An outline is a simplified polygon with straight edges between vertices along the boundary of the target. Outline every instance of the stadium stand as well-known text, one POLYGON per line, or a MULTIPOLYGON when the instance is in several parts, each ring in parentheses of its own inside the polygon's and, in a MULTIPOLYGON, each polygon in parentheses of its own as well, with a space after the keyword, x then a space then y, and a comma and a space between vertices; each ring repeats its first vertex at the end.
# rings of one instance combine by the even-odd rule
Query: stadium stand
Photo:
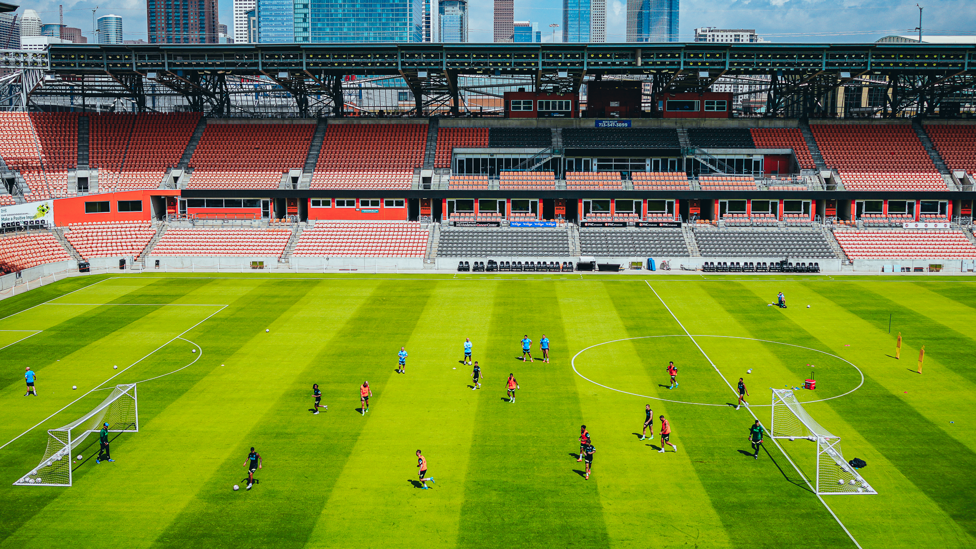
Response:
POLYGON ((580 228, 580 250, 583 255, 618 257, 632 256, 643 257, 663 256, 668 257, 689 257, 689 251, 681 229, 647 229, 625 228, 580 228))
POLYGON ((410 189, 414 169, 423 165, 423 156, 426 145, 428 126, 424 124, 329 124, 311 183, 312 189, 335 188, 371 189, 410 189))
POLYGON ((78 113, 30 113, 30 117, 37 140, 45 174, 45 178, 51 195, 56 198, 68 196, 67 185, 67 171, 77 167, 78 123, 78 113))
POLYGON ((351 256, 364 257, 422 257, 426 254, 429 232, 418 223, 408 222, 382 223, 370 222, 338 222, 333 223, 318 224, 313 228, 304 230, 292 255, 300 257, 326 256, 347 257, 351 256))
POLYGON ((489 189, 489 177, 480 175, 467 176, 461 175, 452 175, 449 180, 449 189, 472 190, 489 189))
POLYGON ((114 191, 117 184, 118 175, 121 171, 136 115, 131 114, 104 113, 89 115, 89 168, 98 169, 98 192, 109 192, 114 191))
POLYGON ((565 174, 566 176, 566 183, 567 189, 585 189, 589 190, 610 189, 622 189, 623 185, 620 172, 569 172, 565 174))
POLYGON ((751 128, 752 139, 758 149, 792 149, 796 159, 801 169, 816 169, 815 163, 799 128, 751 128))
POLYGON ((0 112, 0 133, 3 137, 0 141, 0 155, 9 169, 20 172, 28 186, 28 199, 38 200, 48 198, 48 192, 40 157, 33 132, 31 119, 27 113, 19 112, 0 112))
MULTIPOLYGON (((169 168, 176 167, 193 134, 201 116, 201 113, 182 113, 162 114, 150 113, 138 115, 135 120, 121 173, 117 174, 114 190, 119 191, 158 188, 164 175, 169 168)), ((102 183, 100 177, 99 182, 100 191, 102 183)))
POLYGON ((911 127, 907 125, 811 125, 811 129, 827 165, 839 170, 845 189, 852 190, 949 190, 944 180, 911 127))
POLYGON ((753 190, 757 189, 755 180, 753 176, 710 175, 709 175, 703 175, 699 177, 699 184, 702 190, 753 190))
POLYGON ((280 186, 282 175, 290 169, 301 169, 315 128, 315 124, 222 124, 216 123, 207 125, 188 165, 193 171, 188 188, 229 189, 274 189, 280 186))
POLYGON ((107 222, 105 223, 77 224, 70 224, 64 234, 69 243, 74 247, 83 258, 88 259, 99 257, 124 256, 139 256, 156 233, 150 222, 138 223, 121 223, 107 222))
POLYGON ((631 177, 632 177, 634 189, 665 190, 690 190, 690 184, 686 174, 683 172, 632 172, 631 177))
POLYGON ((43 264, 69 260, 72 259, 51 233, 30 233, 10 237, 0 238, 0 271, 7 273, 19 271, 43 264))
POLYGON ((645 149, 658 148, 679 149, 680 147, 677 131, 673 129, 643 128, 568 128, 563 130, 563 147, 568 148, 590 148, 605 149, 609 148, 632 149, 645 149))
POLYGON ((725 230, 705 229, 695 231, 695 238, 702 257, 792 257, 818 259, 836 257, 824 235, 818 230, 725 230))
MULTIPOLYGON (((585 217, 585 221, 590 222, 635 222, 640 220, 640 216, 635 213, 615 213, 612 215, 609 213, 598 213, 590 212, 585 217)), ((673 222, 673 219, 668 220, 673 222)))
POLYGON ((891 215, 887 216, 880 214, 862 214, 860 218, 863 225, 867 227, 887 227, 891 226, 895 227, 899 227, 906 223, 915 222, 914 217, 909 215, 891 215))
POLYGON ((552 133, 550 129, 546 128, 491 128, 489 134, 489 142, 488 146, 492 148, 548 148, 552 146, 552 133))
POLYGON ((970 125, 951 125, 925 124, 924 128, 949 170, 963 170, 970 174, 976 174, 976 126, 970 125))
POLYGON ((976 248, 960 231, 940 230, 875 230, 871 231, 835 230, 834 235, 844 252, 850 259, 863 258, 890 259, 976 259, 976 248))
POLYGON ((202 229, 170 228, 162 236, 151 252, 155 256, 281 256, 292 233, 290 229, 247 229, 243 228, 227 229, 202 229))
POLYGON ((553 172, 526 172, 504 171, 500 173, 499 189, 555 189, 555 180, 553 172))
POLYGON ((439 168, 451 167, 452 156, 455 148, 487 148, 489 144, 489 128, 448 128, 442 127, 438 129, 434 167, 439 168))
MULTIPOLYGON (((775 226, 779 223, 774 215, 769 213, 763 214, 759 213, 755 213, 750 215, 744 214, 728 214, 722 217, 722 219, 726 226, 735 227, 762 226, 775 226)), ((809 224, 809 218, 807 220, 809 224)))
POLYGON ((691 145, 703 148, 721 148, 725 149, 744 148, 749 149, 756 148, 751 132, 747 129, 731 128, 688 128, 687 133, 691 145))
POLYGON ((449 221, 458 222, 501 222, 503 218, 502 213, 492 212, 479 212, 477 215, 473 213, 467 213, 455 212, 449 217, 449 221))
POLYGON ((490 256, 509 257, 520 257, 543 256, 550 257, 570 255, 569 236, 565 229, 492 228, 451 228, 443 227, 440 232, 439 242, 437 252, 439 256, 450 257, 486 257, 490 256))

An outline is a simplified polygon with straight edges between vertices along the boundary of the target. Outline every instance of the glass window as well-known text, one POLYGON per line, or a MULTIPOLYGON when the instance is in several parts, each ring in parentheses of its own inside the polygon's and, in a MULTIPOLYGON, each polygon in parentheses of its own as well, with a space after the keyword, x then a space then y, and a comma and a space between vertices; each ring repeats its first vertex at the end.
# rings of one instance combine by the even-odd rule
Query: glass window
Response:
POLYGON ((243 208, 243 199, 224 199, 224 208, 243 208))
POLYGON ((606 200, 594 200, 590 201, 590 211, 596 213, 610 213, 610 200, 608 199, 606 200))
POLYGON ((117 204, 118 212, 142 212, 142 200, 135 200, 133 201, 118 201, 117 204))
MULTIPOLYGON (((915 213, 909 210, 909 203, 914 210, 914 202, 910 203, 907 201, 888 201, 888 211, 889 215, 903 215, 907 213, 915 213)), ((923 201, 923 206, 925 203, 923 201)))
POLYGON ((511 111, 533 111, 533 100, 511 100, 511 111))
POLYGON ((356 203, 355 199, 335 199, 335 208, 356 208, 356 203))
POLYGON ((479 200, 479 212, 489 213, 493 213, 498 211, 498 200, 488 199, 490 200, 479 200))
POLYGON ((666 110, 669 112, 699 112, 699 101, 695 100, 668 100, 666 103, 666 110))
POLYGON ((704 105, 704 110, 707 112, 725 112, 727 109, 727 101, 723 100, 705 100, 704 105))
POLYGON ((619 213, 639 213, 640 207, 640 202, 636 200, 627 200, 619 199, 615 201, 615 211, 619 213))
POLYGON ((260 199, 243 199, 243 208, 261 208, 261 203, 260 199))
POLYGON ((200 208, 205 207, 205 201, 202 199, 186 199, 186 207, 193 208, 200 208))
POLYGON ((223 208, 223 199, 206 199, 205 204, 207 208, 223 208))
POLYGON ((647 202, 648 214, 659 213, 665 213, 667 210, 667 204, 665 200, 648 200, 647 202))
POLYGON ((380 208, 380 199, 360 199, 360 208, 380 208))
POLYGON ((384 208, 403 208, 405 203, 404 199, 384 199, 384 208))
MULTIPOLYGON (((922 200, 920 204, 920 213, 926 215, 940 215, 940 204, 943 204, 943 202, 937 201, 926 201, 922 200)), ((945 211, 946 207, 941 209, 945 211)))
POLYGON ((474 199, 460 199, 455 201, 455 211, 462 212, 474 212, 474 199))
POLYGON ((522 213, 530 211, 530 200, 522 199, 513 199, 511 202, 511 207, 513 212, 517 212, 522 213))
POLYGON ((106 213, 110 212, 110 202, 106 201, 100 201, 96 202, 85 202, 85 213, 106 213))

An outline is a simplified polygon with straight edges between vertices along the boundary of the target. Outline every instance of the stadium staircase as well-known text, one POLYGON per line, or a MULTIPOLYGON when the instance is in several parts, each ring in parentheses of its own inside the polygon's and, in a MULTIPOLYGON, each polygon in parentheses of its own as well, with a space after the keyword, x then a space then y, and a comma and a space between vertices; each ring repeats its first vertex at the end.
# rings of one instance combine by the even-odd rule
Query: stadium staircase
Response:
POLYGON ((432 170, 434 167, 436 155, 436 149, 439 126, 439 118, 430 118, 428 122, 428 133, 424 158, 422 168, 425 170, 432 170))
POLYGON ((923 126, 918 119, 912 119, 912 128, 937 169, 942 175, 947 176, 951 174, 938 151, 925 131, 923 126))
POLYGON ((77 159, 77 169, 89 169, 89 158, 90 142, 89 138, 90 130, 89 125, 90 119, 86 115, 78 118, 78 136, 77 159))
POLYGON ((430 234, 423 263, 423 269, 436 269, 437 245, 438 247, 440 236, 440 223, 432 223, 430 226, 430 234))
POLYGON ((145 270, 146 266, 145 265, 146 257, 148 257, 165 232, 167 227, 165 223, 158 223, 155 234, 145 247, 133 260, 134 266, 138 265, 140 269, 138 270, 145 270))
POLYGON ((582 249, 579 226, 574 223, 568 223, 569 236, 570 242, 570 256, 575 257, 580 257, 582 254, 581 247, 582 249))
POLYGON ((682 224, 682 232, 686 246, 687 245, 690 258, 691 257, 701 257, 700 251, 694 236, 694 232, 691 224, 682 224))
POLYGON ((819 227, 830 247, 838 258, 842 259, 842 264, 851 264, 850 260, 839 244, 834 235, 832 230, 829 229, 825 226, 817 224, 818 228, 819 227))
POLYGON ((179 161, 177 168, 184 170, 185 173, 189 163, 197 146, 200 142, 207 124, 206 118, 201 117, 192 135, 190 140, 179 161))
POLYGON ((74 260, 83 263, 84 259, 74 246, 70 244, 64 235, 63 228, 57 227, 52 231, 55 238, 74 260))
POLYGON ((973 227, 968 227, 970 228, 963 227, 962 230, 963 233, 970 242, 976 247, 976 235, 973 231, 973 227))
POLYGON ((299 189, 309 189, 314 172, 315 167, 321 152, 327 127, 327 118, 319 118, 312 138, 303 169, 303 173, 298 186, 299 189))
POLYGON ((294 228, 290 237, 279 259, 279 263, 290 264, 290 259, 298 243, 302 233, 305 227, 305 223, 297 223, 294 228))
POLYGON ((825 163, 821 152, 807 121, 801 120, 799 124, 801 132, 816 166, 818 170, 824 171, 828 169, 825 163))

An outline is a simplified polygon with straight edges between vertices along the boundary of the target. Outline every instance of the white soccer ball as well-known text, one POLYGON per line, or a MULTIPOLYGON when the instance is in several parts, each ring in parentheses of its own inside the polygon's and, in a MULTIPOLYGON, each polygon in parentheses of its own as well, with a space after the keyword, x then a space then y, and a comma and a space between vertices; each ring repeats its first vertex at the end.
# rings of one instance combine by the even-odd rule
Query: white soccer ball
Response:
POLYGON ((197 352, 196 349, 192 349, 191 351, 192 353, 196 353, 197 352))
POLYGON ((78 460, 82 460, 83 459, 83 455, 79 454, 77 457, 78 460))
POLYGON ((864 490, 871 490, 871 488, 868 484, 864 483, 862 486, 864 490))
POLYGON ((810 308, 812 306, 808 305, 807 304, 807 308, 810 308))
POLYGON ((74 390, 78 389, 76 388, 78 387, 73 385, 72 388, 74 390))
POLYGON ((748 369, 747 372, 747 374, 751 374, 752 373, 752 369, 748 369))
POLYGON ((41 478, 37 478, 36 480, 35 478, 35 482, 39 484, 42 483, 42 479, 41 478))
POLYGON ((112 367, 114 368, 112 369, 116 369, 119 367, 116 365, 112 367))
POLYGON ((862 493, 863 491, 863 489, 861 488, 857 488, 857 493, 862 493))
POLYGON ((856 481, 853 479, 852 478, 849 482, 849 484, 853 486, 856 485, 856 481))
POLYGON ((843 479, 839 479, 838 481, 838 485, 843 485, 844 483, 843 479))
POLYGON ((266 333, 270 331, 269 329, 266 329, 266 333))
POLYGON ((790 441, 794 441, 794 437, 789 437, 789 439, 790 441))
POLYGON ((234 491, 238 491, 239 489, 239 485, 234 485, 233 488, 234 491))

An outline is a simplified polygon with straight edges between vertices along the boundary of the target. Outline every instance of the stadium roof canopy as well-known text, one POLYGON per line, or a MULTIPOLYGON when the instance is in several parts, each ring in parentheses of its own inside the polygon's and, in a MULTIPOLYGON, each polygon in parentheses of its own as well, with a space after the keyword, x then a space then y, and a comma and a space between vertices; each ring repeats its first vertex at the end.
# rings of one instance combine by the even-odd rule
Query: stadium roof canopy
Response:
POLYGON ((14 11, 19 8, 18 7, 17 5, 11 4, 4 2, 0 2, 0 12, 9 12, 14 11))

